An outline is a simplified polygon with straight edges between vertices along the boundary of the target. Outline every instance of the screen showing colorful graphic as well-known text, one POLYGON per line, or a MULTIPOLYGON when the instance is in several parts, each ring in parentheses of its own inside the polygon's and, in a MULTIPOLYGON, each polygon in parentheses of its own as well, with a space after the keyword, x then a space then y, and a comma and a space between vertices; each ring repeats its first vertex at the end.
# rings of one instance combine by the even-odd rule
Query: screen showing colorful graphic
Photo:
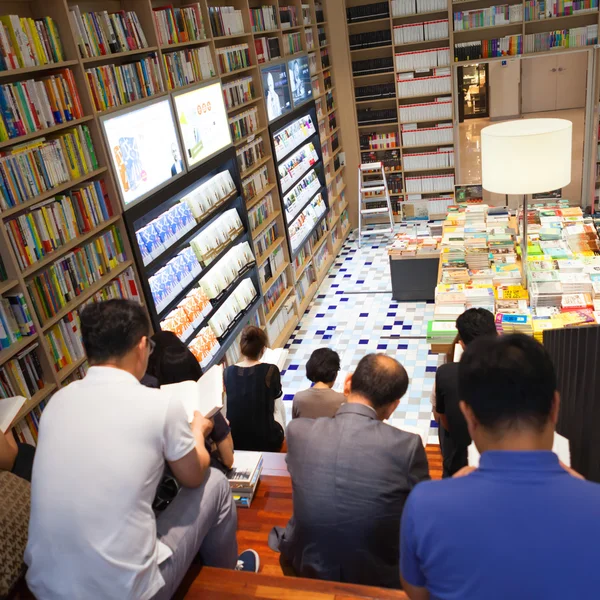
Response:
POLYGON ((293 102, 295 108, 308 101, 312 98, 312 92, 311 77, 307 57, 305 56, 288 61, 289 79, 293 102))
POLYGON ((261 70, 262 79, 266 102, 269 122, 274 120, 289 112, 292 108, 287 71, 284 63, 265 68, 261 70))
POLYGON ((184 172, 184 166, 169 98, 165 98, 136 108, 101 118, 106 139, 123 203, 125 207, 145 197, 158 188, 163 186, 171 179, 184 172))
POLYGON ((174 96, 175 107, 180 128, 186 163, 189 168, 198 165, 232 143, 221 84, 217 82, 174 96))

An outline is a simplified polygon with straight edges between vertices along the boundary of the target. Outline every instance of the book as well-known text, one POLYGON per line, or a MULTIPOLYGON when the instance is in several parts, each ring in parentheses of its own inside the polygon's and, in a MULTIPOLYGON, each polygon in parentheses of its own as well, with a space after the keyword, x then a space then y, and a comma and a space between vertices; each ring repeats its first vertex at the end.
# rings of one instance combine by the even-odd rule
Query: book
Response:
POLYGON ((267 348, 264 353, 260 360, 261 363, 270 364, 276 365, 282 371, 289 352, 287 349, 282 348, 270 349, 272 348, 267 348))
POLYGON ((158 34, 158 42, 162 46, 193 41, 197 41, 206 39, 206 34, 203 21, 201 6, 198 2, 190 5, 180 7, 166 6, 153 8, 153 14, 158 34))
POLYGON ((190 424, 194 418, 194 414, 197 410, 206 418, 210 418, 223 408, 223 367, 220 365, 215 365, 205 372, 197 382, 191 381, 186 381, 174 384, 163 385, 160 389, 165 391, 173 397, 180 398, 187 414, 190 424))
POLYGON ((0 431, 2 434, 6 433, 19 411, 26 402, 26 398, 22 396, 16 396, 7 398, 0 399, 0 431))
POLYGON ((250 507, 258 485, 263 466, 263 455, 261 452, 243 451, 236 451, 234 454, 234 464, 232 468, 226 475, 229 481, 235 505, 246 508, 250 507))

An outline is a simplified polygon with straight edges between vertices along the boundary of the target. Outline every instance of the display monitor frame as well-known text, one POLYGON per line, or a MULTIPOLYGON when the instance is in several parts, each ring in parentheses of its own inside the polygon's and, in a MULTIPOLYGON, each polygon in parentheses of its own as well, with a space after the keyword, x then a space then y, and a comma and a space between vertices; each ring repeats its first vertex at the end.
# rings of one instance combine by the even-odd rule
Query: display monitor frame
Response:
POLYGON ((207 82, 199 82, 196 86, 179 91, 174 90, 171 94, 174 114, 182 148, 182 155, 184 156, 187 169, 190 171, 201 165, 233 145, 227 110, 224 99, 222 85, 220 81, 211 81, 207 82), (221 135, 226 135, 227 142, 202 157, 202 158, 191 163, 185 143, 185 137, 179 117, 177 101, 181 97, 196 93, 201 90, 213 86, 218 86, 220 103, 219 110, 222 110, 223 123, 224 123, 223 133, 214 134, 218 140, 221 135))
MULTIPOLYGON (((126 191, 122 188, 118 165, 114 162, 107 127, 107 123, 117 118, 119 118, 131 113, 143 110, 153 105, 165 102, 167 103, 172 120, 175 137, 175 141, 179 155, 181 158, 182 154, 181 141, 178 128, 176 124, 176 116, 170 96, 162 96, 159 98, 154 98, 150 99, 146 102, 133 106, 125 107, 121 110, 104 115, 99 118, 101 132, 108 152, 108 161, 113 172, 117 189, 123 210, 126 211, 144 201, 161 189, 165 187, 183 176, 188 172, 184 161, 180 158, 182 168, 180 172, 162 181, 133 200, 127 201, 125 195, 126 191)), ((173 142, 171 145, 171 152, 173 152, 172 146, 173 142)))
MULTIPOLYGON (((293 104, 289 80, 289 74, 286 59, 280 59, 263 66, 260 70, 262 89, 263 87, 263 96, 267 113, 267 119, 269 123, 273 123, 288 114, 293 110, 293 104), (289 105, 289 108, 281 107, 281 95, 274 90, 279 102, 280 113, 271 117, 270 112, 269 85, 265 81, 269 74, 278 69, 280 73, 284 73, 286 77, 285 89, 287 89, 287 93, 289 105)), ((283 99, 285 103, 285 92, 283 99)))
POLYGON ((294 110, 299 107, 309 102, 313 99, 313 93, 310 69, 308 62, 308 54, 304 54, 287 60, 288 78, 288 83, 290 90, 290 94, 294 110), (305 61, 308 75, 308 79, 305 83, 305 88, 309 93, 302 98, 297 100, 293 89, 292 82, 293 78, 295 78, 294 71, 294 66, 302 61, 305 61))

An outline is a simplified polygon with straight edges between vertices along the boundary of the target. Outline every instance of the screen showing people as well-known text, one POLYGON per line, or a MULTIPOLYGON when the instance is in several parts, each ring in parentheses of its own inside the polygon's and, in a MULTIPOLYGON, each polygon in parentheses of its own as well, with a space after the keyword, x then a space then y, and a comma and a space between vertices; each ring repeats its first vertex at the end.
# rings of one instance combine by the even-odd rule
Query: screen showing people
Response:
POLYGON ((219 82, 205 86, 174 96, 174 101, 180 128, 186 163, 189 168, 201 163, 214 154, 231 144, 231 138, 221 85, 219 82))
POLYGON ((270 122, 278 118, 291 110, 292 106, 290 96, 290 91, 287 72, 285 64, 281 64, 267 67, 261 71, 266 100, 268 118, 270 122))
POLYGON ((125 208, 165 184, 172 178, 183 172, 184 168, 173 115, 169 98, 166 98, 132 110, 102 118, 102 123, 122 200, 125 208))
POLYGON ((310 72, 307 57, 303 56, 289 61, 288 64, 290 87, 291 89, 294 107, 296 107, 306 102, 312 98, 312 89, 310 72))

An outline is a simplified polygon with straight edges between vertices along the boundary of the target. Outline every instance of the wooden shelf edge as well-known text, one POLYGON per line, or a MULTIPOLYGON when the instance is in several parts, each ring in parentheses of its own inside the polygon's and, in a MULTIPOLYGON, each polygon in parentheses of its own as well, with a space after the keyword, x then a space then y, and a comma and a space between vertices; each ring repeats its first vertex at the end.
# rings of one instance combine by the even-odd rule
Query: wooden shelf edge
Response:
POLYGON ((86 356, 78 359, 74 362, 64 367, 57 372, 56 375, 57 378, 61 383, 87 360, 86 356))
POLYGON ((285 236, 279 236, 274 243, 267 247, 265 251, 261 256, 256 258, 257 266, 259 267, 263 265, 266 261, 269 256, 273 253, 273 251, 285 241, 285 236))
POLYGON ((281 308, 291 293, 293 292, 294 288, 293 286, 289 286, 282 294, 281 296, 274 305, 271 310, 265 313, 265 321, 267 322, 271 321, 273 317, 281 308))
POLYGON ((268 291, 285 271, 290 264, 289 262, 285 261, 283 265, 272 275, 270 279, 263 284, 261 282, 261 287, 263 291, 263 295, 268 291))
POLYGON ((44 387, 33 396, 25 402, 23 406, 14 419, 11 424, 11 428, 15 426, 18 422, 24 418, 55 390, 57 387, 55 383, 46 383, 44 387))
POLYGON ((251 233, 252 238, 253 240, 260 236, 277 218, 281 213, 279 209, 273 211, 269 217, 254 230, 251 233))
POLYGON ((86 116, 45 128, 20 136, 0 142, 0 149, 2 149, 14 145, 18 145, 24 142, 40 137, 44 137, 53 133, 88 122, 93 120, 94 117, 90 115, 86 115, 86 116))
POLYGON ((34 342, 38 340, 39 334, 36 332, 31 335, 22 337, 21 339, 0 351, 0 365, 2 365, 8 361, 23 350, 29 345, 34 342))

